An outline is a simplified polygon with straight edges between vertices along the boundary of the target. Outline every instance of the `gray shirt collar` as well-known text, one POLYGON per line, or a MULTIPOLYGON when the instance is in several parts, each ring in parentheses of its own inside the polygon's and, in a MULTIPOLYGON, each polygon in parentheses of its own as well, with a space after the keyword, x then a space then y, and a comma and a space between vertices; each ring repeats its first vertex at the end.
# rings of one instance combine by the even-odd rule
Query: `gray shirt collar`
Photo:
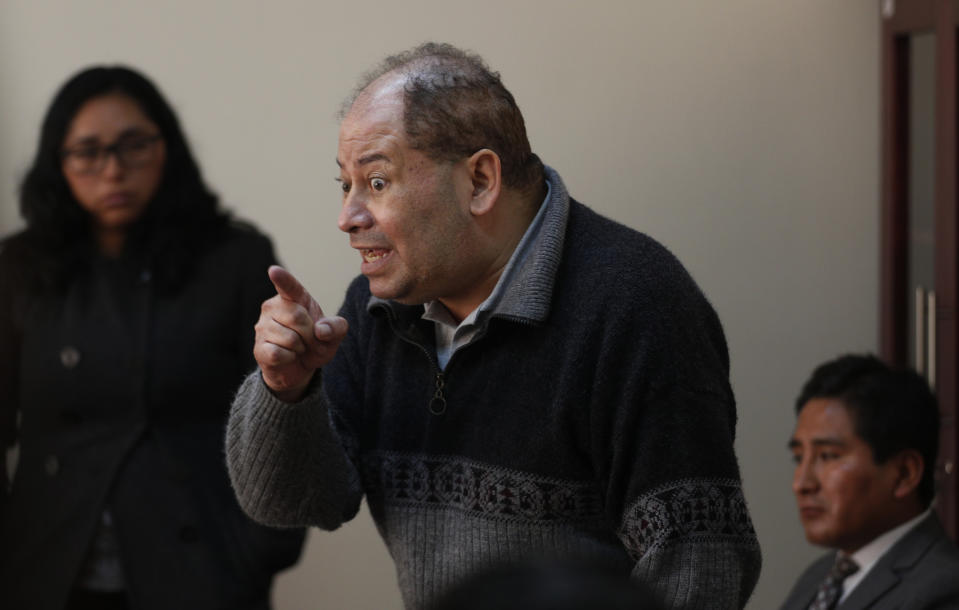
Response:
POLYGON ((459 329, 474 325, 481 325, 490 312, 494 312, 505 294, 515 283, 516 278, 531 250, 532 242, 541 230, 552 187, 547 180, 547 193, 537 213, 511 255, 490 295, 474 310, 457 325, 444 305, 438 300, 430 301, 424 304, 424 311, 423 318, 441 324, 459 329))

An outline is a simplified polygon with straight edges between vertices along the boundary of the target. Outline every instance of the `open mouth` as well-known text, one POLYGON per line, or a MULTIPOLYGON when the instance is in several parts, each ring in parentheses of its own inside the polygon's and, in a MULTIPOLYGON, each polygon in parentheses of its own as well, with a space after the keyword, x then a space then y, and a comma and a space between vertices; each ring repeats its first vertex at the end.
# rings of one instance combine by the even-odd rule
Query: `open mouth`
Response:
POLYGON ((390 251, 385 249, 364 249, 360 251, 364 260, 364 261, 370 263, 375 262, 387 256, 390 251))

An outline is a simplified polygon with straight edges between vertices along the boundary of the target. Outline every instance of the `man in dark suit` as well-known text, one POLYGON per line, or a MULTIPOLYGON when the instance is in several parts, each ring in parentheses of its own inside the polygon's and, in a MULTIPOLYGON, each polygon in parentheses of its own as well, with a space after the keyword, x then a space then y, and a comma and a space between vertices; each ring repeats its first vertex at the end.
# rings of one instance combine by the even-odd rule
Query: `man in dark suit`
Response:
POLYGON ((806 536, 811 543, 830 548, 834 551, 812 564, 801 576, 783 605, 781 610, 821 610, 959 608, 959 550, 946 536, 931 506, 934 493, 933 469, 938 449, 939 417, 936 401, 925 381, 913 371, 893 369, 872 356, 847 355, 817 367, 796 401, 797 423, 789 444, 796 466, 792 484, 806 536))

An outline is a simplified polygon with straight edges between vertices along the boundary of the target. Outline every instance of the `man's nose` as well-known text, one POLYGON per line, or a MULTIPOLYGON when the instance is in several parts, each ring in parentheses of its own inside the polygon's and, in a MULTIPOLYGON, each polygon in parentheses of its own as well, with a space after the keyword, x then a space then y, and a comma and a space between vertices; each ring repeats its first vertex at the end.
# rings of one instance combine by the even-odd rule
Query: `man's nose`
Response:
POLYGON ((802 459, 796 465, 792 485, 793 492, 797 495, 808 493, 815 490, 818 485, 818 480, 813 466, 810 459, 802 459))
POLYGON ((365 200, 360 196, 351 192, 347 194, 346 198, 343 203, 340 214, 338 218, 338 226, 341 231, 349 233, 364 229, 368 229, 373 225, 372 216, 367 208, 365 200))

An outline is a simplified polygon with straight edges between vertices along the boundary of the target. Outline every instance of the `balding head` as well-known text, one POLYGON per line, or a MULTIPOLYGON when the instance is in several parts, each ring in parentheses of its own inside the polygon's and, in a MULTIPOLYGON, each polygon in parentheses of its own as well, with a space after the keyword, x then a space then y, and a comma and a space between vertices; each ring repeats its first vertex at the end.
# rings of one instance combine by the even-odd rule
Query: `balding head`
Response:
POLYGON ((492 72, 480 57, 447 44, 426 43, 413 49, 388 57, 378 66, 364 76, 341 110, 341 119, 351 112, 363 110, 380 101, 395 99, 398 91, 402 90, 403 124, 408 145, 437 161, 452 161, 467 157, 484 148, 496 153, 501 161, 504 185, 524 192, 541 190, 544 180, 543 165, 531 150, 522 115, 513 97, 503 85, 498 73, 492 72))

